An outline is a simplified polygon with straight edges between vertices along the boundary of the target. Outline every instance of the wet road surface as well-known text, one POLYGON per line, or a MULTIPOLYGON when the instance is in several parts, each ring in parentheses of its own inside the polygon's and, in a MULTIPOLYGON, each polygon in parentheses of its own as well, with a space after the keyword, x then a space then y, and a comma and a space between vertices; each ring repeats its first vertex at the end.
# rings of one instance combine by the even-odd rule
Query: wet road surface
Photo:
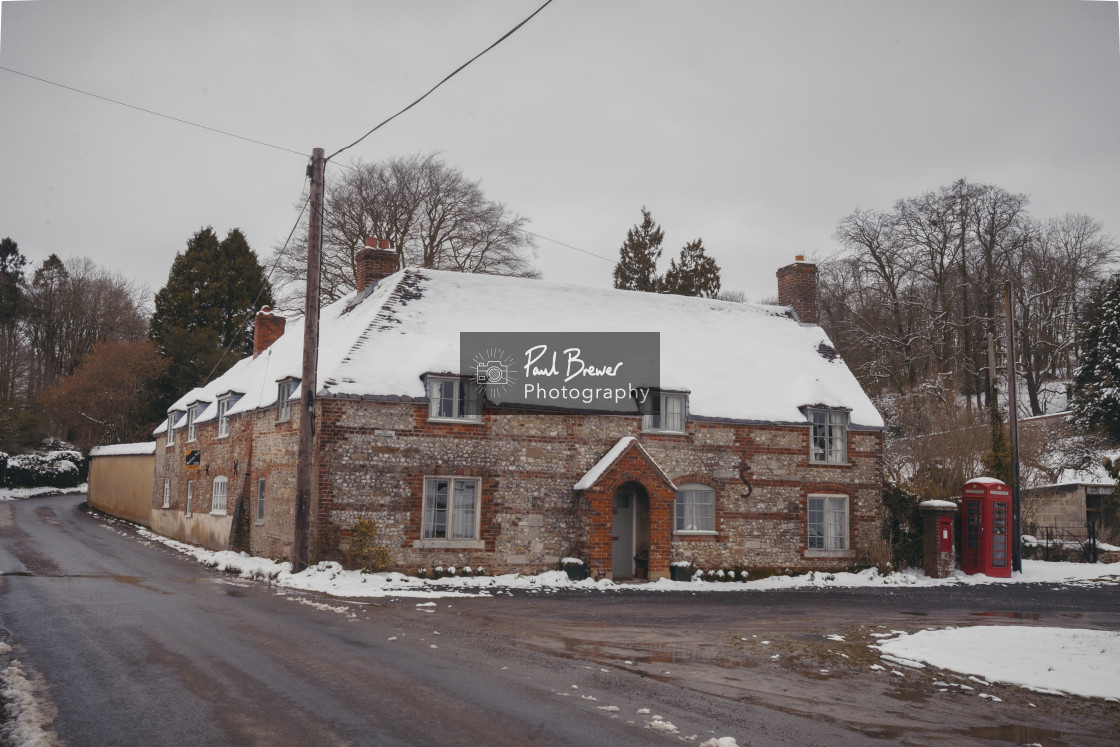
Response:
POLYGON ((110 524, 77 510, 81 495, 0 503, 0 636, 15 647, 13 655, 44 678, 58 715, 52 727, 68 745, 323 744, 669 744, 732 735, 741 744, 865 744, 875 741, 912 744, 1115 744, 1120 728, 1120 704, 1041 694, 1003 685, 982 686, 962 676, 934 670, 872 670, 874 633, 971 624, 1055 625, 1120 630, 1120 586, 1060 587, 1039 586, 711 593, 549 592, 502 594, 491 598, 383 599, 361 602, 285 592, 207 569, 160 545, 141 541, 122 523, 110 524))

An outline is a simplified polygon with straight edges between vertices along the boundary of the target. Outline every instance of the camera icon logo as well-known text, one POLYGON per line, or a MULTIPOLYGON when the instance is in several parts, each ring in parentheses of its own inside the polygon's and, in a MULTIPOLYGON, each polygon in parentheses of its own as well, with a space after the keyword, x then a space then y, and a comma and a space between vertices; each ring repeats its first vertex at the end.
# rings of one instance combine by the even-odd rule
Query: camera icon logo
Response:
POLYGON ((476 379, 478 383, 489 385, 507 385, 510 383, 509 378, 509 366, 500 360, 490 360, 488 361, 478 362, 476 366, 476 379))

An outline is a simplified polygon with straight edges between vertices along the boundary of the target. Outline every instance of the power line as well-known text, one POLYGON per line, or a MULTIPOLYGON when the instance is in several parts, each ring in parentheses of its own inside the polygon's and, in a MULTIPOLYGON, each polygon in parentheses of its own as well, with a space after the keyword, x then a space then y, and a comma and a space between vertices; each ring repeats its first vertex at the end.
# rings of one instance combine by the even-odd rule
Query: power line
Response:
POLYGON ((11 73, 108 102, 212 132, 282 151, 295 154, 305 158, 307 154, 302 152, 276 145, 252 138, 201 124, 155 111, 103 96, 70 86, 2 66, 0 69, 11 73))
POLYGON ((530 231, 525 231, 525 233, 540 239, 542 239, 575 251, 610 262, 612 264, 616 264, 618 260, 609 258, 556 240, 530 231))
MULTIPOLYGON (((275 257, 262 285, 250 307, 248 312, 250 316, 246 318, 245 323, 256 313, 256 306, 265 289, 269 285, 272 275, 299 225, 310 201, 310 194, 309 194, 282 248, 277 252, 275 257)), ((225 348, 209 374, 202 381, 210 382, 214 374, 226 356, 239 341, 239 337, 235 336, 225 348)))
POLYGON ((328 162, 336 156, 346 150, 353 147, 386 124, 403 114, 418 104, 449 80, 475 61, 497 46, 518 30, 550 4, 553 0, 547 0, 540 7, 488 47, 457 68, 420 97, 398 112, 381 122, 351 144, 339 149, 326 158, 328 162))

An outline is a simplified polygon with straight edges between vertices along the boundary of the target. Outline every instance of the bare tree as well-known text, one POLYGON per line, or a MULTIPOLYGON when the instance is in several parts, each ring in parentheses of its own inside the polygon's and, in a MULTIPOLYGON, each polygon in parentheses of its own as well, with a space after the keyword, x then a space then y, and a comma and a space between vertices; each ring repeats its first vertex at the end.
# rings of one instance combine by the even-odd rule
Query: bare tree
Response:
POLYGON ((1049 384, 1070 377, 1075 361, 1075 325, 1078 306, 1116 257, 1116 243, 1096 220, 1077 214, 1039 223, 1027 214, 1028 197, 998 187, 961 181, 896 203, 892 211, 855 211, 840 220, 835 236, 844 251, 821 263, 820 290, 822 322, 844 357, 871 392, 907 393, 920 381, 949 376, 967 409, 986 407, 997 373, 990 370, 988 337, 992 338, 999 358, 1004 328, 1003 285, 1010 278, 1014 284, 1021 376, 1018 384, 1026 389, 1025 403, 1033 415, 1043 413, 1049 384))
MULTIPOLYGON (((329 171, 325 197, 321 286, 324 301, 338 300, 356 287, 356 267, 354 256, 369 236, 388 240, 402 255, 403 265, 454 271, 538 278, 529 258, 536 249, 531 235, 526 232, 527 219, 511 213, 505 205, 486 198, 478 182, 470 180, 456 167, 450 166, 433 153, 388 159, 374 164, 357 163, 329 171)), ((276 283, 283 288, 279 307, 297 312, 306 274, 306 228, 302 240, 294 240, 285 248, 278 248, 276 283)))

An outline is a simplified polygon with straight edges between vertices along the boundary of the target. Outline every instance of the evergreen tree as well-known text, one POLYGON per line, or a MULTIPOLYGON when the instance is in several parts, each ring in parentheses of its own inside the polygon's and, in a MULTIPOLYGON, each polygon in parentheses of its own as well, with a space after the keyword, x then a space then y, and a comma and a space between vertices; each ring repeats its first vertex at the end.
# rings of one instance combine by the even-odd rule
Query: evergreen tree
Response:
POLYGON ((1071 407, 1075 423, 1081 426, 1105 431, 1114 439, 1120 441, 1120 275, 1105 284, 1096 294, 1088 307, 1080 335, 1081 358, 1071 389, 1071 407))
POLYGON ((18 244, 8 236, 0 241, 0 326, 13 323, 19 312, 22 299, 23 268, 27 260, 19 251, 18 244))
POLYGON ((681 252, 679 265, 676 260, 671 260, 669 269, 666 273, 662 282, 662 292, 681 295, 715 298, 719 295, 721 285, 720 268, 713 258, 706 255, 701 238, 685 245, 681 252))
POLYGON ((643 206, 642 211, 643 221, 629 230, 625 241, 620 249, 620 261, 616 264, 613 274, 615 288, 654 292, 659 292, 661 288, 661 280, 657 273, 657 262, 662 253, 663 230, 653 221, 650 212, 643 206))
POLYGON ((255 313, 260 307, 274 302, 271 287, 257 258, 239 229, 232 229, 221 242, 210 226, 191 236, 185 251, 176 255, 167 283, 156 295, 149 336, 168 360, 168 370, 159 383, 159 407, 165 407, 186 392, 225 371, 238 360, 252 352, 252 324, 255 313))

